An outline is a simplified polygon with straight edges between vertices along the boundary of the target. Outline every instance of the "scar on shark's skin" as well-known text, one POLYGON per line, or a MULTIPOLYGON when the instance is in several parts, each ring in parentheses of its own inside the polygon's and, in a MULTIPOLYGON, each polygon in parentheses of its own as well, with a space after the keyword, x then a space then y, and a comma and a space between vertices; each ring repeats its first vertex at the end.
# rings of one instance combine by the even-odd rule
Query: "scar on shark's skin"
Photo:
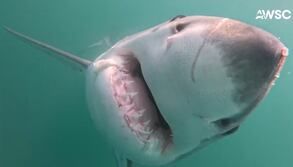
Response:
POLYGON ((192 61, 191 74, 191 79, 193 82, 194 84, 195 82, 195 74, 194 74, 195 72, 196 64, 200 56, 202 50, 206 43, 207 41, 208 43, 209 38, 213 33, 219 29, 222 24, 224 24, 227 19, 228 18, 223 18, 215 27, 215 28, 210 31, 204 39, 202 43, 197 51, 196 55, 195 56, 193 63, 192 61))

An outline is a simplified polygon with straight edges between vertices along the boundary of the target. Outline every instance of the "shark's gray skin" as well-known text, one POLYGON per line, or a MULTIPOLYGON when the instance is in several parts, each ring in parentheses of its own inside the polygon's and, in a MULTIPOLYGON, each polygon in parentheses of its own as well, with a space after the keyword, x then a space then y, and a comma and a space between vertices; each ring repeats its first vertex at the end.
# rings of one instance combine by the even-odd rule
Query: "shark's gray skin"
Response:
POLYGON ((273 35, 265 31, 238 21, 226 18, 202 16, 178 16, 159 25, 128 37, 120 41, 94 61, 85 60, 72 54, 31 38, 6 27, 6 29, 13 34, 60 55, 65 57, 82 66, 85 71, 87 78, 86 92, 90 110, 100 132, 115 149, 119 166, 132 166, 132 164, 139 164, 159 166, 171 163, 218 139, 235 132, 243 121, 269 91, 278 76, 288 54, 287 48, 273 35))

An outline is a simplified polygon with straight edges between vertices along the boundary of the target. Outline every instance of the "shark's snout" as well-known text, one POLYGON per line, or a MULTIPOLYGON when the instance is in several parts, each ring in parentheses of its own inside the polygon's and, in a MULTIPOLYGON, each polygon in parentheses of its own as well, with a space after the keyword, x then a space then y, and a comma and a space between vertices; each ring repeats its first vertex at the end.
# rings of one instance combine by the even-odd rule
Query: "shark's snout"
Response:
POLYGON ((278 59, 278 63, 275 65, 275 69, 273 73, 273 75, 271 79, 271 85, 274 85, 275 80, 279 77, 280 72, 282 69, 284 65, 286 59, 288 55, 288 49, 286 47, 282 46, 280 46, 277 52, 277 54, 275 54, 276 59, 278 59))
POLYGON ((283 66, 288 53, 288 51, 284 44, 280 42, 278 38, 267 32, 258 28, 233 20, 228 20, 210 36, 208 40, 220 50, 222 56, 221 60, 226 70, 227 77, 230 78, 234 86, 234 91, 232 94, 232 100, 244 110, 235 117, 235 121, 242 120, 263 98, 272 86, 277 78, 279 77, 279 73, 283 66))

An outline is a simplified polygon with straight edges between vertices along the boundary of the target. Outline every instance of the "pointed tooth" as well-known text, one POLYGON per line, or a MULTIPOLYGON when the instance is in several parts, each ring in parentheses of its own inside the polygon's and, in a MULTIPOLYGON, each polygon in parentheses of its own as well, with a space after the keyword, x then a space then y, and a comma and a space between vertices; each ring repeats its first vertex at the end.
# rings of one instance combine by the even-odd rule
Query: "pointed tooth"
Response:
POLYGON ((130 84, 134 83, 136 81, 131 80, 127 80, 125 81, 124 81, 127 85, 130 84))
POLYGON ((145 131, 151 132, 153 130, 148 126, 146 126, 145 129, 145 131))
POLYGON ((126 94, 128 95, 132 98, 138 94, 138 92, 131 92, 126 94))
POLYGON ((143 122, 143 124, 146 128, 147 125, 148 127, 149 125, 151 121, 152 120, 148 120, 148 121, 143 122))
POLYGON ((147 110, 145 109, 140 109, 142 110, 138 110, 137 113, 142 114, 147 110))
POLYGON ((134 112, 131 114, 131 116, 133 119, 137 119, 141 117, 143 114, 142 113, 134 112))
POLYGON ((140 119, 138 118, 142 117, 143 113, 144 115, 145 109, 141 109, 143 110, 134 111, 136 110, 131 110, 131 111, 126 114, 128 114, 134 119, 140 119))
POLYGON ((153 133, 154 131, 154 129, 153 129, 148 126, 149 127, 146 127, 144 131, 148 133, 149 134, 153 133))
POLYGON ((139 132, 146 135, 150 135, 152 132, 153 131, 149 131, 141 129, 140 131, 139 129, 139 132))
POLYGON ((134 129, 136 131, 145 135, 147 134, 147 135, 152 133, 152 131, 149 131, 145 129, 144 128, 142 125, 139 124, 135 126, 134 129))
POLYGON ((130 110, 133 110, 135 106, 135 105, 136 104, 132 103, 124 106, 122 106, 123 111, 127 111, 126 112, 130 110))

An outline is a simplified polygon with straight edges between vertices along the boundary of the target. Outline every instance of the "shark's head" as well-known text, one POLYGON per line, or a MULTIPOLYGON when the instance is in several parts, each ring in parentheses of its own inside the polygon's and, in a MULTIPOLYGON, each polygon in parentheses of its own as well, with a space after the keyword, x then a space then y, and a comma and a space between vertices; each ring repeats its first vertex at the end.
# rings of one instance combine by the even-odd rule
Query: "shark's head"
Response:
MULTIPOLYGON (((179 16, 153 28, 125 39, 112 48, 102 59, 107 60, 111 60, 116 67, 107 68, 99 77, 89 81, 99 86, 101 97, 108 97, 104 103, 108 104, 102 109, 107 111, 107 115, 98 117, 111 117, 109 126, 114 127, 113 122, 120 128, 114 128, 111 137, 117 145, 130 159, 143 163, 156 165, 171 162, 215 140, 233 133, 237 130, 242 122, 265 96, 273 85, 275 80, 278 76, 287 55, 287 48, 273 35, 260 29, 241 22, 225 18, 200 16, 193 16, 187 17, 179 16), (129 97, 131 102, 126 102, 124 98, 129 97), (115 113, 120 113, 113 120, 115 113), (109 89, 110 93, 106 93, 105 89, 109 89), (137 109, 130 108, 133 104, 137 109), (112 98, 113 102, 108 101, 112 98), (123 138, 123 142, 119 141, 123 138)), ((101 59, 97 59, 99 65, 101 59)), ((94 94, 89 97, 98 96, 94 94)))
POLYGON ((268 32, 241 22, 225 18, 198 16, 189 17, 179 16, 172 19, 168 22, 153 29, 152 30, 155 36, 161 37, 161 44, 155 43, 155 41, 150 42, 155 48, 159 48, 156 55, 149 47, 150 55, 146 52, 142 57, 141 63, 145 79, 153 93, 155 100, 158 99, 157 103, 162 112, 172 118, 178 122, 178 113, 196 117, 209 124, 216 127, 218 134, 226 134, 238 127, 242 121, 264 97, 273 85, 275 80, 278 76, 288 53, 287 48, 278 39, 268 32), (144 60, 152 66, 144 65, 144 60), (162 89, 162 84, 169 89, 162 89), (165 99, 173 102, 165 103, 165 99), (152 60, 147 60, 150 56, 152 60))

